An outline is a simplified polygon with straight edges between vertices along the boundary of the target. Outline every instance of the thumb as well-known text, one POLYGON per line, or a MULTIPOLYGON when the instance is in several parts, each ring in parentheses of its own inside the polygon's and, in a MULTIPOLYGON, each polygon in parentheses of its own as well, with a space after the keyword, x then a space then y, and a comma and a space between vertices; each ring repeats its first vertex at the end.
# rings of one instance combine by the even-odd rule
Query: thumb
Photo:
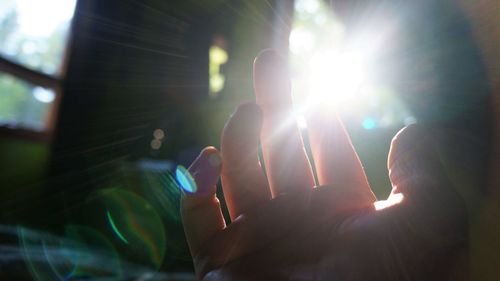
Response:
POLYGON ((186 237, 192 256, 196 256, 201 246, 218 231, 225 227, 225 222, 222 213, 219 201, 216 196, 216 185, 221 169, 221 159, 218 151, 213 147, 206 147, 200 154, 191 165, 188 170, 177 169, 176 175, 184 193, 181 200, 181 213, 186 237))

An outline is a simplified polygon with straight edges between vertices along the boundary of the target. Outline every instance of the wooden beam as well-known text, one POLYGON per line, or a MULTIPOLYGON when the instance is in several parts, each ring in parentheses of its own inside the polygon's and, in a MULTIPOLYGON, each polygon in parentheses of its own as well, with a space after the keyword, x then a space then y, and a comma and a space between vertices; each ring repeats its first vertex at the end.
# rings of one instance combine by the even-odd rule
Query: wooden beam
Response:
POLYGON ((32 84, 37 85, 48 88, 55 88, 59 86, 62 82, 60 78, 55 77, 51 75, 36 71, 21 65, 10 60, 0 55, 0 71, 7 73, 22 79, 31 83, 32 84))

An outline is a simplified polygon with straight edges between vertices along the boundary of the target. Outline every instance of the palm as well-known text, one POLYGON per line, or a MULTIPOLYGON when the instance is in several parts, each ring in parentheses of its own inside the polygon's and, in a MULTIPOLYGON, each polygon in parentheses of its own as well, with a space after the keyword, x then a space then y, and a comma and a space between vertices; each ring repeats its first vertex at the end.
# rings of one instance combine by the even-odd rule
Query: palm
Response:
POLYGON ((451 262, 446 256, 460 249, 463 243, 465 226, 461 224, 462 204, 449 186, 430 148, 429 138, 424 137, 424 145, 408 146, 417 134, 422 139, 422 129, 416 128, 400 133, 393 143, 389 163, 393 191, 390 198, 394 206, 377 211, 374 207, 374 198, 359 160, 339 119, 319 110, 310 117, 309 132, 320 187, 313 188, 314 182, 311 169, 295 124, 287 119, 291 110, 291 101, 287 79, 279 60, 274 53, 268 51, 260 55, 255 66, 255 88, 259 107, 253 104, 241 105, 227 123, 222 138, 222 168, 207 164, 210 156, 218 154, 214 148, 206 149, 190 168, 201 192, 196 196, 187 196, 183 203, 185 229, 199 278, 205 280, 440 280, 450 272, 442 263, 451 262), (213 188, 220 172, 224 191, 232 223, 226 228, 213 188), (260 167, 258 156, 259 138, 262 145, 267 178, 260 167))

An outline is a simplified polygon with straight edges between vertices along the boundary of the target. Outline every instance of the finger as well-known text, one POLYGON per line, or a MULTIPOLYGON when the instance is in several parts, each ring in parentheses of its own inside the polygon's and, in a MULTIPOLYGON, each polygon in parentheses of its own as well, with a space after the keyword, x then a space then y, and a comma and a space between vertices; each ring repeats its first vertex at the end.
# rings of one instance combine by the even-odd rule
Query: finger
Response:
POLYGON ((271 199, 269 186, 260 165, 258 155, 259 139, 262 122, 262 114, 258 106, 253 103, 247 103, 239 106, 226 125, 222 135, 221 146, 223 163, 222 170, 222 182, 225 199, 227 204, 231 219, 233 220, 245 211, 254 206, 258 205, 271 199))
MULTIPOLYGON (((388 159, 389 177, 393 186, 390 198, 397 195, 403 198, 401 205, 411 212, 418 212, 422 223, 416 224, 437 227, 443 227, 446 220, 451 221, 462 216, 463 198, 457 190, 456 184, 451 179, 444 161, 446 156, 440 148, 443 143, 438 142, 439 132, 422 125, 414 124, 403 129, 393 138, 388 159)), ((448 142, 448 146, 453 145, 448 142)))
POLYGON ((225 222, 221 210, 220 203, 215 194, 216 190, 216 184, 220 173, 221 165, 221 159, 217 150, 213 147, 206 147, 200 154, 187 171, 176 170, 177 177, 181 185, 185 192, 181 200, 181 213, 185 232, 188 244, 192 255, 195 256, 198 252, 201 246, 218 231, 225 227, 225 222), (194 183, 189 183, 189 179, 194 180, 194 183), (183 177, 187 180, 179 179, 183 177), (192 184, 196 186, 188 186, 192 184))
POLYGON ((254 63, 254 85, 257 103, 262 108, 264 118, 261 136, 263 157, 273 197, 283 193, 298 191, 310 188, 315 184, 312 172, 293 113, 290 81, 285 60, 272 50, 265 50, 259 54, 254 63))
MULTIPOLYGON (((455 189, 450 187, 451 183, 447 171, 443 165, 443 153, 438 152, 438 144, 436 139, 437 135, 431 129, 419 124, 414 124, 404 128, 396 134, 392 141, 388 159, 389 178, 393 187, 392 193, 402 193, 405 197, 406 201, 412 200, 421 196, 438 198, 442 199, 452 197, 445 192, 455 189), (414 182, 429 181, 440 184, 439 190, 430 189, 429 185, 421 184, 419 189, 410 187, 415 186, 414 182)), ((442 203, 437 203, 437 207, 442 207, 442 203)), ((426 204, 431 204, 428 199, 426 204)), ((426 200, 421 201, 426 202, 426 200)))
POLYGON ((441 145, 452 146, 461 139, 457 137, 442 139, 443 128, 436 130, 420 124, 413 124, 403 129, 393 138, 388 159, 389 174, 393 189, 388 201, 391 201, 391 197, 400 196, 400 202, 363 217, 363 233, 383 232, 379 237, 390 237, 390 243, 412 241, 409 247, 401 247, 399 255, 402 260, 412 257, 417 253, 427 253, 432 252, 435 257, 443 257, 444 264, 454 264, 460 262, 462 253, 466 251, 468 238, 467 209, 464 199, 459 192, 460 188, 450 179, 445 162, 446 157, 441 145), (439 143, 444 140, 453 142, 439 143), (377 220, 377 224, 369 223, 377 220))
POLYGON ((324 108, 320 108, 308 116, 308 132, 314 161, 316 168, 318 179, 320 185, 347 185, 359 190, 360 197, 356 203, 373 203, 376 199, 370 187, 360 160, 351 142, 350 138, 341 121, 338 115, 324 108))

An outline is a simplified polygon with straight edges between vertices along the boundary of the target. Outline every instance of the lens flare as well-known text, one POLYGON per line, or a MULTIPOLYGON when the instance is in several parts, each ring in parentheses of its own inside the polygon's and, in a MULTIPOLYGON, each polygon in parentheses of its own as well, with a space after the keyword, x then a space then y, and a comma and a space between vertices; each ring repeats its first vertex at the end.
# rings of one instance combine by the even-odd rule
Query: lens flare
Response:
POLYGON ((308 93, 309 101, 313 105, 326 103, 330 105, 342 105, 355 99, 357 91, 359 90, 366 74, 363 61, 360 55, 355 53, 338 52, 334 51, 330 52, 320 53, 314 55, 309 62, 308 93))
POLYGON ((92 228, 80 225, 69 225, 65 227, 65 236, 68 242, 66 248, 73 249, 75 268, 64 280, 82 279, 105 278, 118 279, 122 277, 122 267, 119 256, 112 244, 103 234, 92 228), (101 264, 101 266, 96 266, 96 264, 101 264))
POLYGON ((100 233, 96 230, 89 227, 78 225, 67 225, 65 228, 64 237, 60 238, 46 233, 32 231, 22 227, 18 227, 18 235, 23 258, 33 278, 38 281, 66 280, 89 279, 93 280, 98 279, 120 280, 122 277, 122 268, 119 257, 111 243, 100 233))
POLYGON ((141 176, 141 184, 136 184, 135 192, 139 194, 155 208, 157 212, 164 220, 169 222, 180 223, 181 219, 179 214, 181 190, 173 172, 168 171, 171 169, 174 170, 171 166, 167 167, 158 167, 162 169, 158 171, 144 171, 141 176))
POLYGON ((34 280, 38 281, 57 280, 65 280, 74 270, 76 266, 76 261, 75 256, 70 254, 67 256, 68 252, 59 250, 64 249, 61 241, 46 233, 36 233, 23 227, 18 227, 18 234, 21 251, 24 261, 34 280), (65 262, 56 264, 53 260, 61 260, 65 262))
POLYGON ((362 123, 363 128, 367 130, 371 130, 376 128, 377 127, 377 123, 376 119, 372 118, 365 118, 362 123))
POLYGON ((153 133, 153 137, 156 139, 161 140, 165 137, 165 131, 161 129, 155 129, 153 133))
MULTIPOLYGON (((296 0, 294 6, 294 15, 289 38, 289 49, 293 100, 295 109, 299 115, 307 115, 318 110, 338 113, 348 126, 362 127, 368 130, 401 126, 406 117, 411 116, 411 113, 398 95, 397 85, 392 82, 396 70, 392 68, 390 63, 383 65, 393 50, 393 46, 398 44, 397 26, 389 19, 379 19, 375 26, 367 26, 361 25, 347 29, 345 24, 327 1, 319 0, 296 0)), ((307 126, 299 119, 296 120, 301 128, 307 126)))
POLYGON ((163 223, 161 218, 151 204, 140 196, 131 192, 116 188, 110 189, 99 191, 99 198, 105 207, 106 211, 105 215, 109 225, 109 229, 124 247, 123 255, 126 260, 152 268, 159 269, 164 259, 166 248, 166 235, 163 223))
POLYGON ((110 224, 114 232, 120 240, 121 239, 125 244, 129 244, 128 240, 123 236, 115 224, 113 219, 109 211, 107 211, 107 217, 110 224))
POLYGON ((194 193, 197 191, 197 187, 196 183, 194 179, 187 169, 181 165, 180 165, 178 166, 177 166, 175 174, 176 174, 176 178, 181 188, 186 192, 190 193, 194 193))

